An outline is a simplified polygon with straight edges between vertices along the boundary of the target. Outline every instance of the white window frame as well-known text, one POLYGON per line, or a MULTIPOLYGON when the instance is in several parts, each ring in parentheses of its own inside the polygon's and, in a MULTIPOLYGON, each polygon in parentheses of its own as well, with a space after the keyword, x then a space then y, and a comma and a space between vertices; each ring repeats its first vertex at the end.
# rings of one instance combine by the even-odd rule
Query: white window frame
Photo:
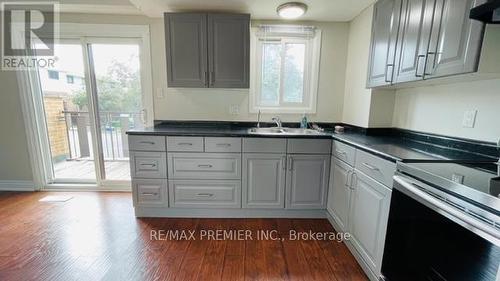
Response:
MULTIPOLYGON (((258 28, 252 28, 251 33, 251 64, 250 92, 249 113, 255 113, 259 112, 266 113, 288 113, 292 114, 301 113, 307 113, 312 114, 316 113, 318 88, 320 59, 321 47, 321 30, 315 30, 315 34, 313 38, 309 38, 294 36, 266 36, 265 38, 258 36, 258 28), (295 103, 287 103, 283 101, 283 90, 280 86, 279 102, 278 106, 263 106, 260 101, 261 95, 262 59, 262 45, 266 42, 279 42, 283 46, 287 43, 305 43, 306 49, 304 68, 303 95, 303 101, 301 104, 295 103)), ((283 76, 283 69, 282 67, 280 78, 280 85, 282 84, 283 76)), ((284 55, 284 48, 282 48, 282 58, 284 55)))

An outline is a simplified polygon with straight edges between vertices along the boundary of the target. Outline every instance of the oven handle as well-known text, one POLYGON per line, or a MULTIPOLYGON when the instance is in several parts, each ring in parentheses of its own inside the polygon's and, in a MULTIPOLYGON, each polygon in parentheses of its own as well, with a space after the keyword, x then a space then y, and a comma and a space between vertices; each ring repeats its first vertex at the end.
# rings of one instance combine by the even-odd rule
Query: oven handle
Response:
POLYGON ((463 222, 497 239, 500 239, 500 236, 498 231, 479 221, 471 217, 465 213, 456 209, 426 193, 418 188, 413 183, 406 180, 403 177, 395 175, 393 178, 396 182, 407 190, 440 210, 441 210, 463 222))

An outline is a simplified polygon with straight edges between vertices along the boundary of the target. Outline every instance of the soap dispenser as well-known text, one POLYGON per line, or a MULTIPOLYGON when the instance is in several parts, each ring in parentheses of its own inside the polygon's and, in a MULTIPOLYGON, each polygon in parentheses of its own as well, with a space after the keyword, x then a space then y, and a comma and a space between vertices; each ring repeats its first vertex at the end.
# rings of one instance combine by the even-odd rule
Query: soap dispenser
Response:
POLYGON ((300 124, 300 128, 305 129, 309 128, 308 127, 308 120, 306 115, 305 112, 301 120, 300 124))

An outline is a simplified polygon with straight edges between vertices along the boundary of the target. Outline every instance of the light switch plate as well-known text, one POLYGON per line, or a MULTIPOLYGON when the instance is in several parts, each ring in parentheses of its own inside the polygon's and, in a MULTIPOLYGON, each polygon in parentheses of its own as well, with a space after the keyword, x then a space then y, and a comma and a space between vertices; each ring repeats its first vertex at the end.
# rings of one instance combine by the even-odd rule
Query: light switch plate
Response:
POLYGON ((475 124, 476 117, 477 113, 477 110, 468 110, 464 112, 463 121, 462 123, 463 127, 470 128, 474 128, 475 124))

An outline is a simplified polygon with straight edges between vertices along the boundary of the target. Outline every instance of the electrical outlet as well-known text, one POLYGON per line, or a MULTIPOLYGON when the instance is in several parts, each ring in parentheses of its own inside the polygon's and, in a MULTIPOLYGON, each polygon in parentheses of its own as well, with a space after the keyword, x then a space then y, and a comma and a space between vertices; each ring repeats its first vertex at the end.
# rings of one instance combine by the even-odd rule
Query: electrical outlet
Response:
POLYGON ((476 117, 477 113, 477 110, 468 110, 464 112, 463 121, 462 123, 463 127, 470 128, 474 128, 475 124, 476 117))
POLYGON ((230 105, 229 109, 229 113, 232 115, 238 115, 240 111, 239 105, 237 104, 232 104, 234 105, 230 105))

